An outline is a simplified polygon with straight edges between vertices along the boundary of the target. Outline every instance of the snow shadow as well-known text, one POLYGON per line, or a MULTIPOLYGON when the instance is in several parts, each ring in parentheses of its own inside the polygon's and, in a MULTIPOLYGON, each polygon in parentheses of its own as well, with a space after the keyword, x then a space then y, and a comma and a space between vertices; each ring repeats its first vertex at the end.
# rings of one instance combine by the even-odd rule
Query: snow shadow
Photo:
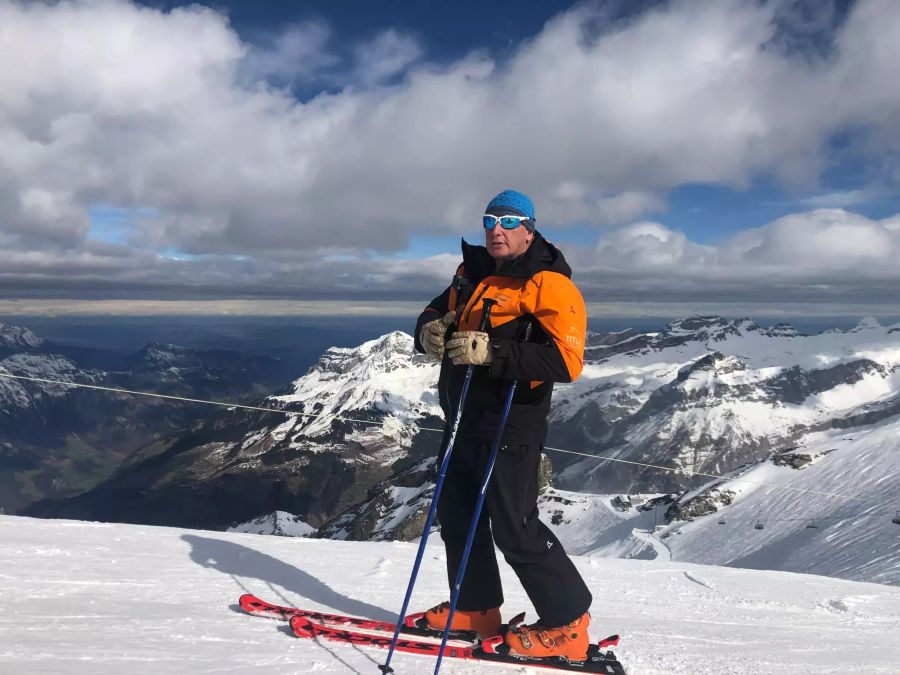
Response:
POLYGON ((377 620, 389 621, 396 618, 396 613, 349 597, 337 592, 315 577, 304 571, 266 554, 236 543, 189 534, 180 537, 192 547, 190 558, 201 567, 211 568, 233 576, 240 586, 240 578, 257 579, 270 585, 279 587, 289 594, 303 597, 314 603, 328 607, 337 613, 363 616, 377 620))

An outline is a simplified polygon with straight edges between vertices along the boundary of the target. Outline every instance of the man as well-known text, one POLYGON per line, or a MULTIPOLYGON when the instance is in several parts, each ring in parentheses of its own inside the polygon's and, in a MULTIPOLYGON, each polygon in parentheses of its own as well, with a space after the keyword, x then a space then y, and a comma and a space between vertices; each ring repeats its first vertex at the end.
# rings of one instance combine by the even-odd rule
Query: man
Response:
MULTIPOLYGON (((451 626, 455 630, 474 630, 483 635, 496 634, 501 623, 502 588, 494 548, 495 543, 517 575, 540 617, 539 623, 507 633, 506 642, 515 653, 532 657, 562 656, 576 661, 587 658, 590 592, 555 536, 539 519, 537 506, 539 465, 546 432, 553 382, 571 382, 581 373, 587 312, 580 294, 570 279, 571 271, 560 252, 536 231, 534 205, 525 194, 507 189, 491 200, 483 217, 486 247, 462 244, 463 260, 450 286, 429 304, 416 321, 416 348, 441 363, 439 394, 446 421, 443 447, 446 443, 468 364, 475 367, 437 511, 447 555, 447 571, 451 590, 455 581, 491 447, 511 381, 518 383, 451 626), (485 297, 497 301, 491 311, 488 332, 479 332, 485 297)), ((429 626, 443 630, 450 610, 446 601, 424 613, 429 626)))

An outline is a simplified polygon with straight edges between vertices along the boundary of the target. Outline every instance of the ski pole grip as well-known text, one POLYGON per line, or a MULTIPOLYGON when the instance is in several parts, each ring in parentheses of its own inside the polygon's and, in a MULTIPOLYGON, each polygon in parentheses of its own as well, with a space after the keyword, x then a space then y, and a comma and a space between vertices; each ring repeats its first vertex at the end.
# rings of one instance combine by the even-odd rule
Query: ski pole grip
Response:
POLYGON ((479 331, 486 332, 491 328, 490 319, 490 314, 493 307, 497 302, 496 300, 489 298, 483 298, 483 311, 479 328, 479 331))

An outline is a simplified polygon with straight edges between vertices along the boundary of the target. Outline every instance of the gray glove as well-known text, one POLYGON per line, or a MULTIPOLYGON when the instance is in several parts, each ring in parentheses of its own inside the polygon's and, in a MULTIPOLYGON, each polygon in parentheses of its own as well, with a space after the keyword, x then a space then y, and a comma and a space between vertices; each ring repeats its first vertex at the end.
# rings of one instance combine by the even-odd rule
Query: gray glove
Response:
POLYGON ((492 353, 490 347, 490 339, 487 333, 479 331, 454 332, 446 343, 448 354, 454 365, 489 365, 492 361, 492 353))
POLYGON ((449 311, 442 318, 434 320, 423 325, 419 335, 419 340, 425 351, 426 356, 431 359, 439 361, 443 358, 445 347, 444 342, 444 338, 447 328, 455 319, 456 315, 456 311, 449 311))

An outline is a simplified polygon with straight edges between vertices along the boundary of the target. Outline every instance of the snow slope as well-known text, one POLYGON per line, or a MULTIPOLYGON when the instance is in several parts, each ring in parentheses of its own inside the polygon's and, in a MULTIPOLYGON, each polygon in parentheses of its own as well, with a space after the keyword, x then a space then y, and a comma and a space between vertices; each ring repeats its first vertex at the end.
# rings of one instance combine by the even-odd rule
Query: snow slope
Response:
POLYGON ((675 559, 760 569, 783 569, 900 586, 900 526, 891 522, 899 507, 898 486, 900 482, 900 417, 879 426, 830 430, 806 435, 797 451, 813 459, 800 469, 767 461, 757 463, 731 479, 710 484, 733 493, 733 501, 714 514, 698 517, 692 522, 677 521, 659 535, 676 532, 682 536, 665 538, 675 559), (845 499, 822 493, 846 495, 845 499))
POLYGON ((648 511, 617 511, 610 505, 614 495, 596 495, 550 489, 541 496, 541 516, 552 526, 568 550, 584 555, 651 559, 669 554, 673 560, 747 568, 810 573, 900 586, 900 526, 891 521, 900 511, 898 495, 900 480, 900 416, 877 425, 815 432, 800 438, 798 447, 787 453, 737 468, 722 480, 713 480, 680 496, 677 506, 685 512, 667 525, 665 507, 648 511), (715 510, 694 510, 692 501, 704 498, 715 510), (800 469, 790 464, 794 456, 800 469))
POLYGON ((539 500, 541 518, 554 532, 569 553, 581 555, 650 560, 668 556, 668 549, 660 542, 642 533, 646 531, 652 531, 659 516, 658 512, 630 509, 626 512, 617 511, 612 505, 613 495, 597 495, 565 491, 548 488, 541 493, 539 500))
MULTIPOLYGON (((248 591, 276 601, 385 619, 394 617, 416 549, 408 543, 360 543, 69 521, 0 517, 0 655, 0 673, 39 675, 218 673, 377 673, 385 652, 290 637, 280 622, 241 614, 233 608, 238 595, 248 591)), ((592 557, 575 560, 595 595, 592 632, 595 637, 618 631, 624 639, 616 651, 630 675, 753 673, 897 673, 900 660, 900 588, 799 574, 723 568, 653 560, 623 560, 592 557)), ((435 540, 427 553, 413 605, 419 608, 442 599, 446 593, 441 542, 435 540)), ((431 659, 400 653, 392 663, 399 674, 431 672, 431 659)), ((507 568, 503 568, 508 612, 531 607, 507 568)), ((441 672, 453 675, 505 672, 501 668, 446 660, 441 672)))

